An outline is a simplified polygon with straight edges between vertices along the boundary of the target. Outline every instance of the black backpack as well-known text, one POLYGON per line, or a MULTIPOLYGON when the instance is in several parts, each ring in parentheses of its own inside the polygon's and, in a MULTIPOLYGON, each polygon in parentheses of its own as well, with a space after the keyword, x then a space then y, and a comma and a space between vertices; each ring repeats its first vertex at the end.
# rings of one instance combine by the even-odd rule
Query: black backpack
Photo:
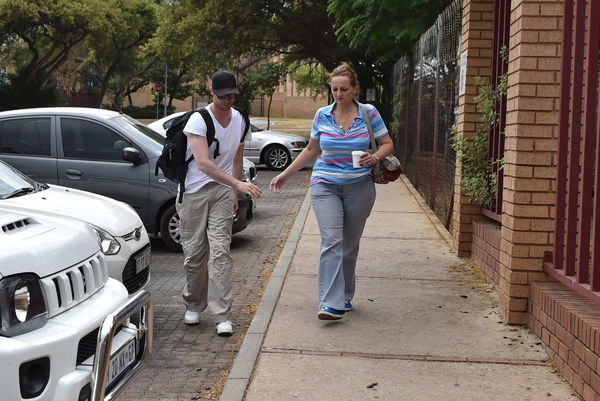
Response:
MULTIPOLYGON (((182 131, 193 113, 199 112, 205 122, 207 129, 206 136, 209 148, 216 140, 216 145, 213 155, 214 160, 220 155, 219 150, 219 142, 215 137, 215 129, 213 121, 207 109, 203 107, 199 109, 191 110, 175 118, 166 133, 166 140, 162 152, 157 161, 154 174, 158 176, 159 168, 165 177, 173 181, 177 182, 180 186, 179 202, 181 203, 183 194, 185 191, 185 179, 189 164, 195 156, 191 155, 188 159, 185 158, 187 149, 187 136, 182 131)), ((237 108, 245 122, 244 131, 240 143, 244 142, 250 123, 249 118, 246 112, 237 108)))

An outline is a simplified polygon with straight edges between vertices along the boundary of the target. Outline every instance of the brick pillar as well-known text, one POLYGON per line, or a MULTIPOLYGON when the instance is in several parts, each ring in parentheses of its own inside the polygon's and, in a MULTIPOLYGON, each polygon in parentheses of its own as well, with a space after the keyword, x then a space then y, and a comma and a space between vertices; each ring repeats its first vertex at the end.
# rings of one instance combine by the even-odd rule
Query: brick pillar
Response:
POLYGON ((529 282, 547 279, 543 269, 543 252, 551 249, 554 224, 555 182, 556 161, 555 156, 558 132, 558 121, 561 29, 563 8, 562 1, 512 0, 510 35, 507 116, 504 167, 502 234, 500 261, 500 281, 499 285, 500 311, 508 323, 527 324, 527 299, 529 292, 529 282))
MULTIPOLYGON (((475 83, 475 76, 489 77, 491 75, 493 26, 494 18, 494 0, 464 0, 463 5, 461 53, 467 52, 468 56, 467 60, 465 93, 459 96, 458 103, 458 113, 456 127, 467 139, 473 136, 474 132, 479 128, 481 115, 477 113, 474 98, 477 94, 477 87, 475 83)), ((459 257, 470 256, 473 230, 472 220, 481 216, 481 208, 473 203, 465 193, 461 186, 461 180, 460 167, 457 162, 455 181, 452 234, 453 238, 453 246, 459 257)))

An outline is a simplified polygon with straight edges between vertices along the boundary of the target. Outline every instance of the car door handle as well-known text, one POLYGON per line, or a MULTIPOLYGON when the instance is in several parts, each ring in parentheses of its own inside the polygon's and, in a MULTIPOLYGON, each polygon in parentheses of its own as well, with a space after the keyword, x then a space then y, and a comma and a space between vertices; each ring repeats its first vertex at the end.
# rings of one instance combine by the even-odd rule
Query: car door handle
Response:
POLYGON ((80 170, 73 169, 69 169, 65 170, 65 172, 68 176, 69 175, 82 176, 82 172, 80 170))

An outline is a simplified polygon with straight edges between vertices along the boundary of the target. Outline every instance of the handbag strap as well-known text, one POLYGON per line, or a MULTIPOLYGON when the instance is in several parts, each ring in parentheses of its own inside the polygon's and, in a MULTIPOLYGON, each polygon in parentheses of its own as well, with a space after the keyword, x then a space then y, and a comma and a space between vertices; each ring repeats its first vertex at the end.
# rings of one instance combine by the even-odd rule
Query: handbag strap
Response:
POLYGON ((379 149, 373 134, 372 122, 371 121, 365 106, 363 104, 362 109, 363 118, 365 119, 365 120, 370 137, 371 144, 371 148, 375 151, 379 149))

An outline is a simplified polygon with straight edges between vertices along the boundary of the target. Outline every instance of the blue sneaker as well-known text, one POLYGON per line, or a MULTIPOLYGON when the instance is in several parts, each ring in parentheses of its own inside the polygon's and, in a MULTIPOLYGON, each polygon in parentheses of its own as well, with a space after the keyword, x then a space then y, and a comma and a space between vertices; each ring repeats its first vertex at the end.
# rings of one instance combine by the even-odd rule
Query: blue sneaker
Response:
POLYGON ((324 307, 326 308, 323 308, 319 311, 317 316, 319 320, 337 320, 342 319, 343 315, 346 312, 343 310, 339 310, 328 307, 324 307))
POLYGON ((351 311, 353 308, 353 306, 351 302, 349 301, 345 301, 344 307, 345 311, 351 311))

